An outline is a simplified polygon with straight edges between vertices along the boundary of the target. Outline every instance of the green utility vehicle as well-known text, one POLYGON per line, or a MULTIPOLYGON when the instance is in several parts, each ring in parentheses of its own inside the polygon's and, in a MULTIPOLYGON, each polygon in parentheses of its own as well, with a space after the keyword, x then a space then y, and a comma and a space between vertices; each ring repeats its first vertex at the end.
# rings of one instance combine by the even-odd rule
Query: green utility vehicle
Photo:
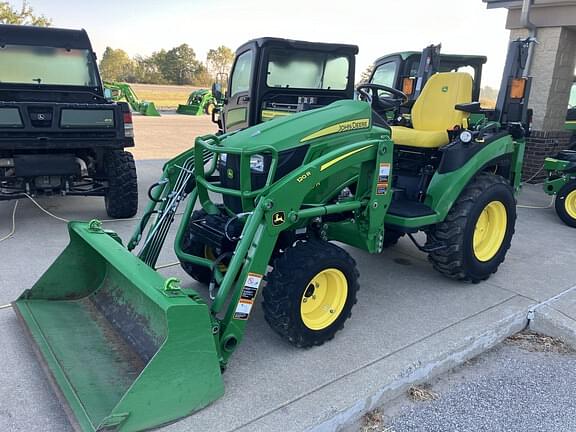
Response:
MULTIPOLYGON (((513 236, 516 217, 515 198, 520 182, 530 78, 522 78, 530 40, 512 41, 496 111, 485 111, 472 101, 472 77, 462 72, 431 75, 412 109, 412 125, 392 126, 377 112, 398 109, 408 97, 396 88, 370 83, 358 86, 362 101, 345 97, 350 85, 352 48, 320 55, 322 62, 290 61, 294 54, 270 51, 268 57, 285 73, 268 75, 265 93, 252 93, 248 72, 240 79, 233 73, 225 123, 236 130, 224 134, 197 137, 194 146, 165 164, 161 179, 149 188, 150 201, 131 238, 125 244, 116 233, 104 229, 99 221, 69 223, 70 244, 32 288, 24 292, 14 305, 59 393, 68 404, 72 420, 81 430, 137 431, 173 421, 209 404, 224 393, 222 373, 241 342, 261 291, 265 320, 279 336, 297 347, 313 347, 332 339, 351 314, 359 288, 359 275, 354 258, 334 241, 372 253, 382 253, 387 239, 422 231, 428 236, 425 244, 417 244, 440 273, 457 280, 479 282, 496 272, 506 255, 513 236), (185 272, 208 287, 205 292, 182 286, 173 278, 166 279, 153 270, 180 204, 186 203, 173 248, 185 272), (320 91, 341 88, 342 100, 239 130, 240 125, 262 118, 263 110, 293 110, 299 97, 293 94, 293 79, 321 102, 320 91), (293 78, 296 62, 313 78, 293 78), (465 122, 471 112, 484 115, 475 125, 465 122), (317 84, 317 70, 324 78, 322 86, 317 84)), ((235 63, 250 72, 259 44, 252 41, 235 63)))
POLYGON ((546 158, 544 162, 544 169, 548 172, 548 176, 544 184, 544 190, 547 194, 556 196, 555 201, 555 209, 559 217, 566 225, 576 228, 576 150, 565 150, 560 152, 554 157, 546 158))
POLYGON ((132 110, 146 116, 160 116, 160 114, 156 108, 154 102, 140 100, 130 85, 126 83, 108 81, 104 81, 104 85, 111 93, 112 100, 117 101, 126 101, 130 106, 132 110))
POLYGON ((319 43, 272 38, 262 38, 249 41, 237 49, 228 85, 221 109, 212 118, 218 125, 221 133, 234 131, 261 123, 271 119, 328 105, 334 101, 354 98, 355 56, 358 52, 358 47, 354 45, 319 43))

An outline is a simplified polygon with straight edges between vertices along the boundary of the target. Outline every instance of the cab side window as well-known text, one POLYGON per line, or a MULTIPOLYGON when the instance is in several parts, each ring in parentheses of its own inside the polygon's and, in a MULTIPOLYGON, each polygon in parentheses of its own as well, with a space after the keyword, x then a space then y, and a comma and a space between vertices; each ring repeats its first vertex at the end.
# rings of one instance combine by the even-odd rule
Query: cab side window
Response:
POLYGON ((236 62, 231 81, 230 95, 232 96, 241 92, 248 92, 250 88, 251 75, 253 59, 253 52, 249 50, 239 56, 236 62))

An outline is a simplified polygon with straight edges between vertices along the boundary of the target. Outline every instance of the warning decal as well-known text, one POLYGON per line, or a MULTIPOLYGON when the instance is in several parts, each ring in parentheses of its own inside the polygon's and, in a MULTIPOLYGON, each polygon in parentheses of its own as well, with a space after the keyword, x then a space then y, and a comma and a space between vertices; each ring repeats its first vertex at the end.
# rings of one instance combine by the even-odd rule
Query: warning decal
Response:
POLYGON ((388 182, 390 171, 390 163, 380 163, 378 181, 379 183, 388 182))
POLYGON ((237 305, 234 315, 234 319, 247 320, 248 318, 253 305, 253 301, 245 300, 241 299, 237 305))
POLYGON ((249 316, 251 310, 259 287, 264 276, 259 274, 253 273, 249 273, 246 279, 245 284, 242 290, 240 299, 235 310, 234 319, 247 320, 249 316))
POLYGON ((379 182, 377 185, 376 195, 382 195, 386 194, 388 187, 388 183, 386 182, 379 182))

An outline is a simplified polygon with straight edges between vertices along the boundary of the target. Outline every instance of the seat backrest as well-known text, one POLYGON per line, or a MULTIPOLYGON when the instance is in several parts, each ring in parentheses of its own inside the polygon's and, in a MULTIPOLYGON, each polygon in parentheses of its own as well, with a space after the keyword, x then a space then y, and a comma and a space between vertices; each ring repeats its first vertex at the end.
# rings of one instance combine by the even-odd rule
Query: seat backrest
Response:
POLYGON ((460 72, 449 72, 447 73, 437 73, 429 78, 414 105, 411 112, 411 117, 413 128, 417 130, 439 131, 452 130, 455 125, 462 126, 464 118, 467 118, 468 114, 464 112, 456 110, 454 105, 472 102, 472 90, 473 82, 472 78, 468 73, 460 72))

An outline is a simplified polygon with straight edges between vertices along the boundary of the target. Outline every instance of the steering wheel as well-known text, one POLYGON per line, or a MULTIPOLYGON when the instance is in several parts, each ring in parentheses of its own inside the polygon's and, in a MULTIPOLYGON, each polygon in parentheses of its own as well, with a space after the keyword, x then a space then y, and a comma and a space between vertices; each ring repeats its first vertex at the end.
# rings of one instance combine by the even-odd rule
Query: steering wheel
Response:
POLYGON ((401 106, 408 102, 408 96, 401 91, 394 88, 383 85, 371 83, 364 83, 356 87, 356 89, 362 98, 371 104, 376 111, 385 111, 395 110, 401 106), (379 96, 378 91, 382 91, 388 93, 390 97, 379 96))

